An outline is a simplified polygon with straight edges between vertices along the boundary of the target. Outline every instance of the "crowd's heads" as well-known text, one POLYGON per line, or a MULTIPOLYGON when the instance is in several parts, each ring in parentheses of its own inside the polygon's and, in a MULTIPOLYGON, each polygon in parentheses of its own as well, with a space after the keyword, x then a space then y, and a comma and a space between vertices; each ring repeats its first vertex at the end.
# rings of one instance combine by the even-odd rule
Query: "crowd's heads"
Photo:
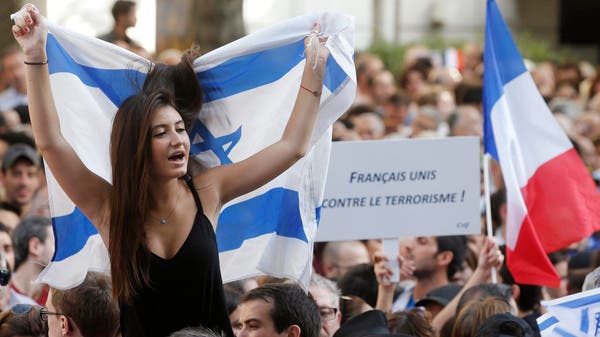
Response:
POLYGON ((116 336, 119 330, 119 307, 112 297, 110 276, 95 272, 88 272, 84 282, 78 286, 67 290, 62 290, 51 288, 48 299, 47 306, 48 311, 61 314, 48 317, 49 337, 73 335, 73 334, 88 337, 97 337, 116 336))
POLYGON ((6 310, 0 313, 0 337, 30 336, 37 337, 46 336, 47 328, 40 316, 40 310, 38 307, 27 304, 17 304, 9 310, 6 310))
POLYGON ((11 235, 11 229, 0 221, 0 250, 3 254, 5 258, 8 265, 9 270, 12 270, 15 264, 15 256, 13 243, 11 235))
POLYGON ((360 264, 353 267, 338 281, 338 285, 341 290, 343 296, 356 296, 364 300, 369 305, 372 307, 376 306, 378 290, 378 284, 373 265, 369 263, 360 264))
POLYGON ((359 241, 340 241, 336 242, 329 242, 326 244, 322 254, 322 263, 324 276, 330 279, 339 279, 352 267, 358 264, 365 263, 369 263, 370 259, 368 251, 365 245, 359 241))
POLYGON ((461 310, 457 315, 452 332, 452 337, 474 337, 480 326, 490 317, 496 314, 503 313, 510 313, 510 306, 503 300, 495 297, 491 297, 481 301, 471 301, 464 307, 461 310))
POLYGON ((20 208, 30 204, 33 197, 39 185, 39 177, 38 173, 40 162, 39 156, 33 148, 25 144, 20 143, 9 146, 2 159, 2 182, 4 186, 6 194, 5 201, 15 207, 20 208))
POLYGON ((465 260, 467 252, 467 244, 466 237, 462 236, 441 236, 439 237, 417 237, 407 242, 408 254, 410 259, 414 260, 415 266, 414 274, 417 280, 426 279, 433 276, 438 273, 444 273, 448 280, 451 280, 454 274, 461 269, 462 265, 465 260))
POLYGON ((582 291, 585 291, 593 289, 600 288, 600 267, 598 267, 586 275, 582 288, 582 291))
POLYGON ((459 300, 456 311, 459 312, 470 302, 475 301, 482 301, 488 298, 492 297, 504 300, 508 304, 511 306, 511 312, 517 313, 516 303, 514 303, 512 288, 508 285, 500 283, 495 284, 491 283, 483 283, 472 287, 465 290, 459 300))
POLYGON ((111 13, 116 24, 120 24, 127 27, 131 27, 135 26, 137 21, 136 12, 136 3, 133 1, 128 1, 120 0, 115 2, 111 10, 111 13))
POLYGON ((241 324, 239 320, 240 311, 239 306, 240 300, 243 295, 243 293, 233 286, 226 284, 225 283, 224 288, 225 302, 231 325, 235 335, 237 335, 241 328, 241 324))
POLYGON ((25 72, 24 55, 20 48, 16 46, 9 46, 0 52, 0 67, 2 76, 8 85, 16 90, 19 94, 25 95, 26 91, 25 72))
POLYGON ((286 283, 282 284, 267 284, 254 289, 245 294, 241 301, 240 309, 240 319, 242 327, 238 337, 270 337, 285 332, 291 337, 319 337, 321 322, 318 308, 314 300, 297 285, 286 283))
POLYGON ((415 305, 417 307, 423 307, 434 317, 460 292, 461 288, 460 286, 454 284, 450 284, 440 287, 436 288, 428 292, 426 296, 418 301, 415 305))
POLYGON ((375 140, 382 139, 385 134, 385 127, 384 122, 381 116, 374 112, 367 112, 356 116, 352 120, 354 127, 354 131, 357 132, 361 140, 375 140))
POLYGON ((388 326, 391 333, 398 334, 402 334, 419 337, 432 337, 436 336, 430 323, 431 317, 428 312, 423 310, 420 308, 414 308, 407 311, 399 311, 388 315, 388 326))
POLYGON ((313 273, 311 278, 310 293, 318 306, 321 318, 321 326, 320 337, 332 337, 335 332, 339 329, 341 323, 340 300, 340 291, 335 283, 315 273, 313 273))
POLYGON ((567 294, 573 294, 581 291, 586 275, 593 270, 593 260, 595 256, 596 252, 589 250, 584 250, 576 253, 571 257, 568 263, 567 274, 567 294))
POLYGON ((42 267, 48 264, 54 253, 54 237, 50 220, 43 217, 30 217, 21 221, 17 226, 12 233, 12 237, 14 248, 15 261, 14 270, 16 270, 24 263, 29 260, 34 263, 38 264, 42 267))
POLYGON ((527 322, 510 314, 504 313, 499 313, 490 317, 483 323, 474 336, 477 337, 532 337, 537 336, 527 322))
POLYGON ((502 279, 502 282, 509 285, 514 285, 518 286, 513 288, 514 295, 519 311, 526 312, 538 309, 542 298, 542 286, 521 284, 516 282, 512 274, 509 270, 505 262, 500 269, 499 273, 502 279))
POLYGON ((176 332, 172 333, 169 337, 224 337, 223 333, 220 333, 205 327, 189 327, 191 328, 186 328, 176 332))
POLYGON ((379 310, 368 310, 363 312, 359 313, 345 321, 341 327, 334 335, 334 337, 353 337, 376 336, 385 335, 389 334, 387 319, 384 313, 379 310))
POLYGON ((569 258, 567 250, 562 250, 549 254, 548 256, 550 260, 558 274, 560 278, 560 286, 557 288, 546 287, 548 295, 552 298, 557 298, 562 297, 568 295, 567 287, 568 279, 568 262, 569 258))

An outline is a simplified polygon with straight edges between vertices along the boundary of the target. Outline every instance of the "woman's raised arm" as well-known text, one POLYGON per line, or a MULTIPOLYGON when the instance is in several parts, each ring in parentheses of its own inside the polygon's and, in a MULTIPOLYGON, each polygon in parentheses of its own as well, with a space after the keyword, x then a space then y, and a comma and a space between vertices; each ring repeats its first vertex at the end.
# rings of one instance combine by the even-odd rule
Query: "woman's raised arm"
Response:
POLYGON ((301 82, 293 109, 281 139, 252 156, 240 162, 215 168, 204 172, 196 177, 199 186, 209 184, 217 195, 217 212, 220 206, 234 198, 249 192, 267 183, 289 168, 304 155, 308 148, 317 116, 325 71, 326 62, 329 55, 329 50, 324 44, 324 40, 318 38, 319 25, 315 23, 313 30, 305 39, 305 49, 306 61, 301 82))
POLYGON ((34 6, 28 4, 14 16, 15 25, 11 28, 15 38, 24 51, 26 68, 26 79, 28 102, 32 127, 36 144, 59 184, 69 197, 80 209, 97 226, 102 238, 109 238, 103 234, 108 234, 107 227, 102 223, 103 213, 107 204, 110 184, 89 170, 82 162, 71 147, 62 136, 55 105, 51 92, 46 50, 47 30, 42 17, 34 6))

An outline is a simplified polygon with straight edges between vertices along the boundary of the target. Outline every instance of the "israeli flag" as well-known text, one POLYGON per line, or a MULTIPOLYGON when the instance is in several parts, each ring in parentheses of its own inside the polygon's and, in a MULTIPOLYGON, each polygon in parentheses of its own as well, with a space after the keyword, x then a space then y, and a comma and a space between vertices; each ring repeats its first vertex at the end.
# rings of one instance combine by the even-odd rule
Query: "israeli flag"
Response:
POLYGON ((594 289, 584 292, 578 293, 542 303, 548 312, 538 318, 537 321, 540 331, 541 336, 546 337, 572 337, 595 336, 600 336, 600 289, 594 289))
MULTIPOLYGON (((308 285, 312 268, 312 249, 319 218, 331 142, 331 125, 353 102, 356 91, 354 60, 354 18, 340 14, 319 13, 295 18, 247 36, 202 56, 193 62, 204 93, 204 106, 190 133, 191 153, 201 166, 208 168, 238 162, 280 139, 291 112, 298 91, 305 62, 303 40, 315 22, 319 22, 331 54, 328 60, 318 118, 309 150, 304 158, 268 184, 225 205, 219 218, 216 230, 223 281, 227 282, 263 274, 290 278, 308 285)), ((86 166, 97 175, 111 183, 109 140, 113 117, 122 102, 142 86, 150 62, 114 45, 67 30, 48 22, 49 31, 47 47, 52 92, 58 111, 62 133, 86 166)), ((107 251, 96 229, 66 195, 46 167, 53 225, 56 241, 56 251, 52 261, 37 279, 59 289, 71 288, 82 282, 88 270, 108 272, 110 268, 107 251)))

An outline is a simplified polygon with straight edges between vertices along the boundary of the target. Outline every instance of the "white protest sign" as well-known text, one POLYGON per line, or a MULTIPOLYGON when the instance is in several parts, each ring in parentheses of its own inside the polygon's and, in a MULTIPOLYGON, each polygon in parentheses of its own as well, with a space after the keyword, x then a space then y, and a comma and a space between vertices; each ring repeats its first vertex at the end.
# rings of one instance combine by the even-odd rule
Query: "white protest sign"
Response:
POLYGON ((437 139, 394 139, 377 141, 333 142, 319 226, 315 241, 329 241, 424 236, 458 235, 480 233, 480 160, 479 139, 475 137, 453 137, 437 139))

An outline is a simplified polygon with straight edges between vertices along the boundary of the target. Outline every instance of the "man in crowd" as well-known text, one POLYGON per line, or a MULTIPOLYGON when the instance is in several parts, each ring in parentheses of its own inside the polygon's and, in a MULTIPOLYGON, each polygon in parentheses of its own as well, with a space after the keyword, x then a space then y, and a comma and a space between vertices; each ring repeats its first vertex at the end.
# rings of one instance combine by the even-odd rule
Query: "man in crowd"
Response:
POLYGON ((48 324, 48 337, 54 337, 70 336, 75 337, 97 337, 116 336, 119 330, 119 307, 112 298, 111 281, 108 275, 90 271, 81 285, 67 290, 50 289, 46 308, 41 311, 45 313, 48 324))
POLYGON ((359 241, 338 241, 336 242, 328 242, 325 247, 322 254, 322 264, 323 274, 327 279, 339 280, 352 266, 365 263, 369 263, 370 259, 368 251, 365 245, 359 241))
POLYGON ((133 1, 120 1, 115 2, 112 8, 111 12, 114 19, 114 26, 110 33, 99 36, 99 38, 108 42, 119 44, 125 44, 122 46, 130 49, 133 47, 139 47, 126 33, 127 29, 135 26, 137 22, 136 9, 136 3, 133 1))
POLYGON ((44 284, 34 283, 43 269, 50 261, 54 253, 55 244, 50 219, 42 217, 29 217, 19 223, 12 233, 14 248, 15 260, 14 273, 11 279, 11 298, 9 306, 21 303, 45 305, 48 297, 48 286, 44 284))
POLYGON ((242 298, 240 306, 240 320, 242 327, 238 337, 276 337, 280 336, 295 337, 319 337, 321 320, 319 313, 319 309, 313 299, 308 295, 296 284, 283 284, 267 284, 254 289, 249 292, 242 298))
POLYGON ((336 331, 340 328, 341 320, 340 303, 340 291, 335 283, 313 272, 310 287, 310 293, 318 306, 321 317, 321 328, 319 337, 332 337, 336 331))
POLYGON ((467 249, 466 237, 462 236, 447 236, 435 237, 417 237, 407 242, 407 248, 408 258, 414 261, 414 276, 416 280, 414 287, 405 288, 403 292, 393 304, 392 311, 404 310, 414 307, 416 302, 424 297, 432 290, 448 284, 453 275, 460 269, 466 257, 467 249))
POLYGON ((2 158, 2 181, 5 191, 5 199, 3 200, 6 207, 11 207, 19 211, 22 218, 29 213, 34 195, 39 185, 39 166, 40 164, 39 157, 34 149, 28 145, 22 143, 18 143, 10 146, 2 158))
POLYGON ((0 58, 0 75, 3 81, 8 87, 0 93, 0 111, 3 111, 13 109, 19 106, 23 106, 27 105, 25 74, 24 56, 19 47, 11 46, 2 51, 0 58))

